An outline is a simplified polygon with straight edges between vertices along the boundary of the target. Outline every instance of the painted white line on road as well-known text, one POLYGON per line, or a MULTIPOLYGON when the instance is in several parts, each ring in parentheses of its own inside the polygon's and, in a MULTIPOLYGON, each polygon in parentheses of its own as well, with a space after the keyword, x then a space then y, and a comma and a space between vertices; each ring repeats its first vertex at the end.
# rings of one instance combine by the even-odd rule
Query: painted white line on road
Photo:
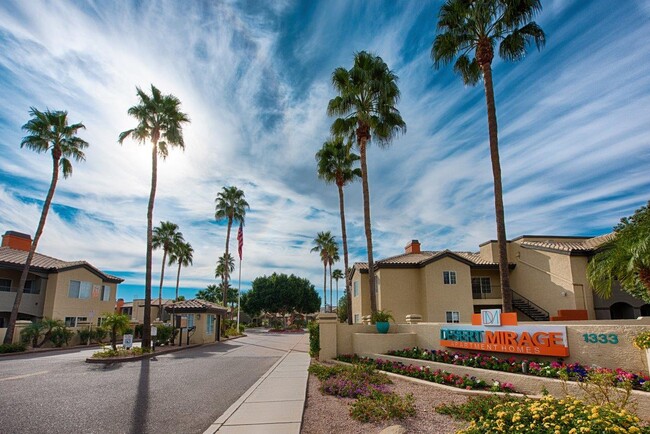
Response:
POLYGON ((38 372, 15 376, 12 377, 0 378, 0 381, 13 380, 20 379, 24 378, 38 375, 42 375, 47 373, 50 371, 40 371, 38 372))

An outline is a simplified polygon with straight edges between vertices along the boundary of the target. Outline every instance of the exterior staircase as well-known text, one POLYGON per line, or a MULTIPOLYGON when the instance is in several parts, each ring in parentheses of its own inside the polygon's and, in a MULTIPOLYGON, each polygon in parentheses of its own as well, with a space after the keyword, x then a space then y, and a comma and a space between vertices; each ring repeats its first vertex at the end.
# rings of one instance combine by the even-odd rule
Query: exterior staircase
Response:
POLYGON ((512 302, 514 308, 520 311, 535 321, 549 321, 550 317, 549 312, 545 310, 520 294, 512 290, 513 298, 512 302))

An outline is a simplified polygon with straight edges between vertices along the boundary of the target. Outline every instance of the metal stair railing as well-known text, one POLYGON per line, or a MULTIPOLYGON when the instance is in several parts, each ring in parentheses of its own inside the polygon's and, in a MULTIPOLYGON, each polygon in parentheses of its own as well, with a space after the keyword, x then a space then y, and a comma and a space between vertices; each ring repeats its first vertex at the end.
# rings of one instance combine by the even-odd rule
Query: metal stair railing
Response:
MULTIPOLYGON (((512 289, 513 299, 513 304, 515 303, 515 299, 519 299, 526 305, 527 309, 531 311, 530 313, 536 313, 538 316, 546 318, 543 320, 548 321, 550 318, 550 313, 541 307, 525 297, 513 290, 512 289)), ((517 308, 532 318, 536 319, 520 308, 517 308)))

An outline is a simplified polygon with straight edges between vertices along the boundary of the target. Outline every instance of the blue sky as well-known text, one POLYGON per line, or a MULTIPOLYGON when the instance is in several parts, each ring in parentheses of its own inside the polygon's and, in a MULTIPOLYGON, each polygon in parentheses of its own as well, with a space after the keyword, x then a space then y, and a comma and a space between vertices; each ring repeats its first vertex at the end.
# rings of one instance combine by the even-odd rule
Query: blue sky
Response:
MULTIPOLYGON (((68 110, 72 122, 83 122, 88 128, 79 135, 90 143, 86 162, 76 164, 72 178, 60 181, 39 251, 65 260, 83 259, 126 279, 118 295, 127 299, 143 295, 147 200, 150 177, 149 148, 132 143, 117 144, 117 134, 135 125, 126 110, 137 102, 134 87, 154 85, 177 96, 193 122, 185 128, 186 152, 175 150, 160 164, 154 221, 175 221, 194 249, 194 266, 181 272, 181 293, 190 296, 213 281, 214 264, 225 245, 225 226, 214 221, 214 198, 223 185, 236 185, 243 189, 251 206, 246 225, 242 288, 257 276, 278 271, 308 277, 320 290, 323 270, 316 254, 310 254, 311 241, 319 230, 340 234, 337 189, 316 179, 314 155, 327 138, 331 119, 326 116, 326 104, 334 95, 329 76, 337 66, 351 67, 355 51, 366 50, 379 54, 398 76, 402 96, 398 106, 409 130, 387 149, 369 148, 369 171, 375 258, 399 254, 410 239, 420 239, 424 249, 477 250, 479 243, 496 237, 483 87, 465 87, 450 67, 434 70, 429 54, 441 1, 274 1, 45 2, 33 1, 0 2, 0 232, 16 230, 34 234, 50 178, 51 159, 19 147, 30 107, 68 110)), ((547 33, 547 47, 517 63, 493 62, 508 237, 524 234, 602 235, 649 199, 650 129, 650 2, 646 0, 542 1, 544 9, 536 20, 547 33)), ((360 184, 345 190, 352 261, 366 260, 360 184)), ((173 296, 175 270, 168 270, 164 295, 173 296)), ((154 289, 158 284, 161 253, 154 254, 154 289)))

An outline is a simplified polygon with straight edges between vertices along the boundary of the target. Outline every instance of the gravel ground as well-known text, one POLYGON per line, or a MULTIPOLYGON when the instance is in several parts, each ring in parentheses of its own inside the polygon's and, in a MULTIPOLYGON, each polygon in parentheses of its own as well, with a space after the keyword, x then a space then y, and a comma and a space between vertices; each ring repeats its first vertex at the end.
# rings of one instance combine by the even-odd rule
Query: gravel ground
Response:
POLYGON ((402 420, 387 421, 381 424, 363 423, 356 421, 349 416, 349 405, 354 399, 340 398, 322 394, 319 389, 320 381, 311 374, 308 383, 308 389, 306 405, 303 418, 302 434, 374 434, 389 426, 398 424, 406 428, 409 434, 422 433, 451 434, 463 427, 466 423, 457 421, 450 417, 435 412, 434 407, 444 403, 461 403, 466 401, 467 397, 437 388, 391 377, 393 391, 401 395, 412 393, 415 398, 417 416, 402 420))

